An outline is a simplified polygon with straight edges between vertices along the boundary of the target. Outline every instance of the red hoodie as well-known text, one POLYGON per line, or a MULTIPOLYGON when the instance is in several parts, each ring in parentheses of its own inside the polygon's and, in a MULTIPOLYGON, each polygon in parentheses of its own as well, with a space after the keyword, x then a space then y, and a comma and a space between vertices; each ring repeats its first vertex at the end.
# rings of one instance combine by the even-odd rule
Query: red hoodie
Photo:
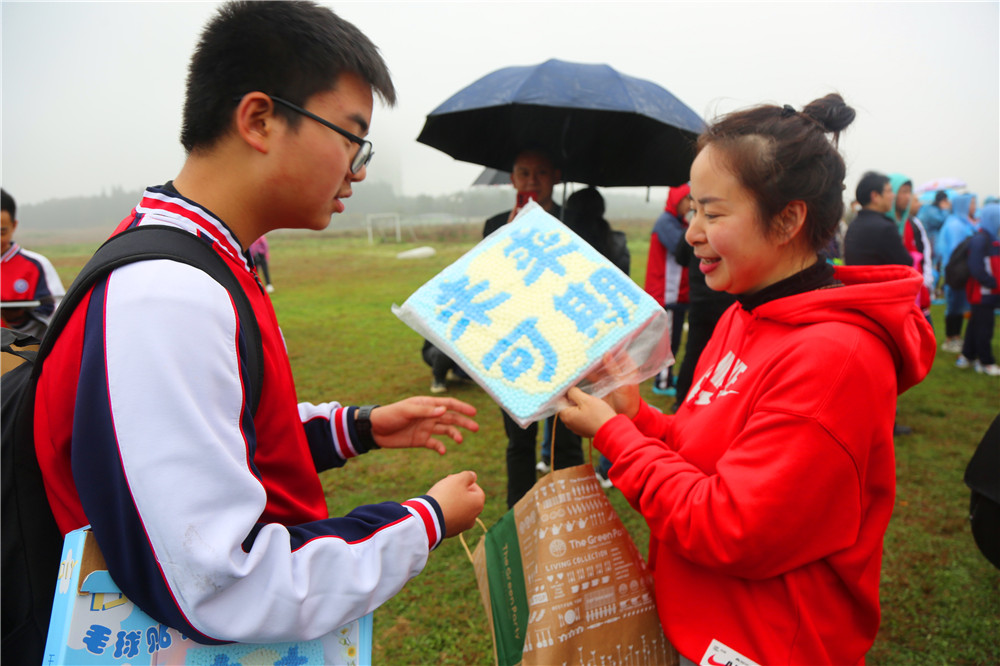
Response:
POLYGON ((894 504, 895 472, 892 434, 897 395, 921 381, 930 369, 935 351, 934 334, 914 302, 922 280, 911 268, 890 265, 838 267, 835 276, 844 286, 812 291, 767 302, 748 312, 737 303, 726 312, 701 356, 688 397, 676 415, 663 415, 644 403, 633 421, 619 414, 599 429, 593 444, 612 460, 611 479, 651 528, 650 563, 654 571, 658 610, 666 635, 683 655, 698 663, 714 639, 757 664, 859 664, 872 644, 879 625, 879 582, 884 535, 894 504))

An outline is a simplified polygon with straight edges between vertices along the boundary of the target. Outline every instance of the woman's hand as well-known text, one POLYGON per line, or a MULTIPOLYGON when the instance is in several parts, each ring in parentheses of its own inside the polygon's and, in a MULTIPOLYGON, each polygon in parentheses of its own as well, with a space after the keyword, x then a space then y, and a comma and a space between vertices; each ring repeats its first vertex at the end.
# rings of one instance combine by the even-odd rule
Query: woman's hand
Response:
POLYGON ((476 409, 471 405, 455 399, 418 396, 375 408, 371 412, 372 435, 379 447, 388 449, 401 448, 429 448, 443 455, 446 451, 446 445, 435 436, 445 436, 460 444, 463 439, 459 427, 475 433, 480 427, 470 417, 476 415, 476 409))
POLYGON ((641 398, 638 384, 628 384, 617 388, 607 395, 604 399, 617 414, 622 414, 626 416, 630 419, 634 418, 638 412, 641 402, 641 398))
POLYGON ((559 412, 558 416, 568 428, 581 437, 593 438, 601 426, 616 415, 615 409, 604 400, 592 396, 573 386, 567 393, 567 398, 573 405, 559 412))

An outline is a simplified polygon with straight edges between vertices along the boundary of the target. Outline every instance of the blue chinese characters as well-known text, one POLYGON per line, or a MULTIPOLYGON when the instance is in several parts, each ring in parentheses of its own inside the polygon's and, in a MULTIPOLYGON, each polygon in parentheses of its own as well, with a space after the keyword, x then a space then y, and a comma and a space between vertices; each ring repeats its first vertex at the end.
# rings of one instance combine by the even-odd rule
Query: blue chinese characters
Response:
POLYGON ((654 300, 590 246, 553 217, 536 207, 493 234, 415 292, 395 314, 454 359, 521 424, 535 420, 565 389, 574 384, 610 350, 660 310, 654 300))

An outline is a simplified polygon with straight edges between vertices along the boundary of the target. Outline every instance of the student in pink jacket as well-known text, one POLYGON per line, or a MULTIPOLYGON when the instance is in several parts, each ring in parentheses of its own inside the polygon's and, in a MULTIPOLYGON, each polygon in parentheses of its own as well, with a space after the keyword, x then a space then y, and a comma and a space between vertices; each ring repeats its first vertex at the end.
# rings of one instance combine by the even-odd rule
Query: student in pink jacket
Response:
POLYGON ((912 268, 903 266, 831 266, 817 256, 834 232, 842 211, 844 163, 835 147, 838 135, 854 120, 854 111, 833 93, 797 111, 791 107, 762 106, 724 116, 700 137, 690 179, 696 214, 686 234, 710 288, 735 294, 739 300, 724 314, 697 365, 694 384, 676 415, 664 415, 643 402, 635 385, 617 389, 604 401, 570 388, 569 397, 575 404, 559 416, 612 461, 611 479, 651 527, 650 564, 654 573, 658 610, 664 631, 687 663, 861 664, 875 639, 880 617, 878 592, 884 534, 895 502, 895 470, 892 432, 897 395, 924 379, 936 352, 933 332, 914 301, 923 281, 912 268))

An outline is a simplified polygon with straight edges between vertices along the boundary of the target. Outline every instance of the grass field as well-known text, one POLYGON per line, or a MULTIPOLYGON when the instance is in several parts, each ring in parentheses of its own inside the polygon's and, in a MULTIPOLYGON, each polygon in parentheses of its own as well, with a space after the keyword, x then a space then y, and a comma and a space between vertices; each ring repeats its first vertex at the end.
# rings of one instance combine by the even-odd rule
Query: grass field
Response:
MULTIPOLYGON (((898 494, 886 540, 882 582, 883 622, 868 664, 996 664, 1000 658, 1000 575, 975 548, 967 521, 969 493, 961 478, 975 446, 1000 408, 1000 380, 953 367, 954 356, 940 352, 929 378, 900 398, 898 420, 913 427, 915 433, 897 440, 898 494)), ((364 239, 295 234, 273 235, 271 271, 276 290, 272 297, 288 346, 301 400, 317 402, 334 399, 349 404, 386 403, 429 390, 430 372, 420 359, 421 338, 393 316, 389 306, 402 303, 417 287, 464 253, 478 237, 478 230, 451 229, 425 238, 438 250, 435 258, 399 261, 394 255, 417 244, 368 245, 364 239)), ((450 539, 433 553, 425 571, 375 614, 375 664, 418 664, 485 665, 493 664, 490 634, 467 556, 458 539, 450 539)), ((448 394, 476 405, 481 430, 440 457, 428 451, 378 451, 351 463, 347 470, 333 471, 323 475, 330 511, 341 514, 362 503, 405 499, 424 493, 439 477, 463 469, 475 469, 488 498, 482 519, 490 526, 505 512, 505 440, 499 409, 474 385, 454 386, 448 394)), ((68 283, 95 245, 41 247, 68 283)), ((648 244, 648 222, 627 226, 633 259, 632 277, 641 283, 648 244)), ((608 494, 641 551, 645 550, 649 531, 616 490, 608 494)), ((647 381, 642 393, 651 404, 667 408, 668 400, 651 394, 647 381)), ((944 313, 935 307, 934 317, 940 337, 944 313)))

